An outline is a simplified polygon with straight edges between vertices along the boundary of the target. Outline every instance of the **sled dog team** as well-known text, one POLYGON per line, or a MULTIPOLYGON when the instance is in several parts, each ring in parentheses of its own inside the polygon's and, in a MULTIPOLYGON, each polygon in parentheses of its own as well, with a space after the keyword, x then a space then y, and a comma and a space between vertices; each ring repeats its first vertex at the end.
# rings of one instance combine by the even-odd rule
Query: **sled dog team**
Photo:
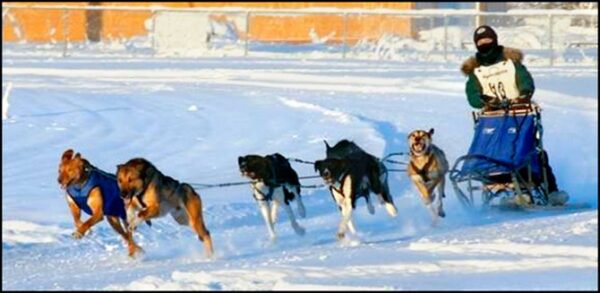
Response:
MULTIPOLYGON (((105 217, 108 223, 127 243, 129 256, 133 257, 143 250, 134 242, 133 233, 137 226, 144 223, 151 226, 151 220, 170 214, 178 224, 190 226, 203 244, 207 258, 213 256, 213 246, 210 233, 204 222, 201 196, 189 185, 164 174, 145 158, 134 158, 123 164, 117 165, 116 176, 100 170, 72 149, 68 149, 62 155, 59 166, 58 184, 66 191, 67 203, 74 219, 75 229, 72 236, 78 240, 105 217), (85 221, 81 220, 81 210, 91 216, 85 221)), ((387 168, 378 158, 368 153, 351 141, 343 140, 332 147, 326 142, 326 158, 315 162, 313 167, 328 187, 332 197, 341 212, 341 219, 337 231, 338 240, 344 238, 347 230, 355 235, 356 231, 351 217, 357 201, 361 197, 365 199, 369 213, 374 214, 371 193, 375 195, 391 217, 398 215, 387 182, 387 168)), ((289 202, 296 202, 298 216, 304 218, 306 213, 301 196, 301 187, 298 176, 285 157, 277 153, 268 156, 250 155, 237 157, 240 174, 250 179, 254 198, 265 221, 270 238, 274 240, 276 236, 274 226, 280 205, 286 213, 293 229, 297 235, 305 235, 305 229, 298 222, 289 202)), ((428 131, 418 130, 409 133, 410 161, 406 172, 417 188, 425 205, 431 213, 434 225, 444 214, 442 202, 444 195, 444 178, 448 168, 448 163, 442 150, 432 144, 433 129, 428 131)))

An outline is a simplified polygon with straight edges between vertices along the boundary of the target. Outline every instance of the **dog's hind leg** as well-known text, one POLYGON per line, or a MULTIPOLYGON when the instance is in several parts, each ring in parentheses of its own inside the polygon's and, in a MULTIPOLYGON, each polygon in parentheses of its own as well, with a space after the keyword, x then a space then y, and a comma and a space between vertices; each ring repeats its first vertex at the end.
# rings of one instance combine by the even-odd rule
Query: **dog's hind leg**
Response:
POLYGON ((199 195, 195 193, 191 187, 188 187, 185 193, 186 194, 183 203, 189 220, 189 224, 192 228, 197 234, 199 239, 203 244, 205 249, 205 253, 208 258, 212 257, 213 253, 213 245, 210 233, 206 227, 203 218, 202 203, 199 195))
POLYGON ((305 230, 297 222, 294 215, 292 210, 288 203, 286 203, 286 195, 290 195, 291 193, 286 194, 286 192, 290 192, 284 187, 275 190, 273 194, 273 203, 277 202, 285 211, 296 234, 299 235, 305 235, 305 230))
POLYGON ((292 188, 291 189, 295 196, 295 201, 296 199, 297 205, 298 214, 301 218, 305 218, 306 216, 305 206, 304 206, 300 192, 300 187, 299 185, 297 186, 292 186, 292 188))
POLYGON ((301 236, 305 234, 305 229, 298 224, 291 208, 288 204, 282 203, 282 206, 283 208, 286 212, 290 221, 291 225, 294 230, 296 234, 301 236))
POLYGON ((371 203, 370 194, 367 194, 365 197, 368 211, 372 216, 375 212, 373 204, 371 203))
POLYGON ((300 186, 298 185, 294 185, 286 184, 284 187, 285 190, 284 193, 288 193, 293 194, 293 201, 296 201, 298 214, 301 218, 305 218, 306 217, 306 213, 304 205, 302 201, 301 195, 300 192, 300 186))
POLYGON ((262 215, 267 227, 271 240, 274 240, 276 237, 273 225, 273 221, 270 218, 271 216, 269 204, 266 200, 258 200, 257 202, 262 215))
POLYGON ((301 197, 299 193, 296 198, 297 203, 297 207, 298 213, 301 218, 305 218, 306 216, 305 206, 304 205, 301 197))
POLYGON ((351 218, 348 222, 348 229, 352 234, 356 235, 356 230, 352 220, 351 218))

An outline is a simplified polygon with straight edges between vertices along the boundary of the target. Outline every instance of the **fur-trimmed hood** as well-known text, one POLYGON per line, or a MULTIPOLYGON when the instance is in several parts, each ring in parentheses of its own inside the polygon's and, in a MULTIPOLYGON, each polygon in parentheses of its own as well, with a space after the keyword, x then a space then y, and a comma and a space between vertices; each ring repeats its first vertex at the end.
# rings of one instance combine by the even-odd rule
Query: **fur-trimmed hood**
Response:
MULTIPOLYGON (((503 57, 510 60, 521 63, 522 59, 523 59, 524 55, 521 50, 513 48, 505 47, 503 49, 503 57)), ((476 57, 475 56, 471 56, 462 64, 461 68, 461 72, 467 76, 473 73, 474 69, 480 65, 476 57)))

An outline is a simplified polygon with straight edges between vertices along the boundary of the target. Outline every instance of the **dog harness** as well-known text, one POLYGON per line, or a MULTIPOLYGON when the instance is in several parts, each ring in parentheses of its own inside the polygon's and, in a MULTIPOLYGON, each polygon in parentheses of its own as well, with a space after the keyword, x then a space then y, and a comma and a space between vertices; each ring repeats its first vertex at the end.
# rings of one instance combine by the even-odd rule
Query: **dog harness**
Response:
POLYGON ((79 208, 89 215, 93 215, 91 209, 88 205, 87 201, 92 188, 99 187, 102 193, 103 205, 103 214, 109 216, 117 216, 125 220, 126 218, 125 205, 119 194, 119 189, 114 175, 106 173, 97 169, 92 169, 86 183, 80 186, 73 184, 67 188, 67 192, 79 208))
POLYGON ((415 164, 412 162, 410 162, 411 166, 411 167, 415 169, 417 174, 421 176, 425 182, 429 181, 430 179, 427 175, 427 174, 426 170, 429 168, 433 161, 431 157, 430 158, 425 165, 421 169, 417 168, 415 164))
POLYGON ((266 194, 254 185, 258 182, 254 182, 251 184, 254 191, 253 195, 255 199, 255 200, 264 201, 271 201, 274 190, 274 189, 279 187, 282 185, 278 185, 268 184, 265 180, 264 184, 268 187, 268 191, 266 194), (255 193, 261 194, 262 198, 258 198, 255 193))

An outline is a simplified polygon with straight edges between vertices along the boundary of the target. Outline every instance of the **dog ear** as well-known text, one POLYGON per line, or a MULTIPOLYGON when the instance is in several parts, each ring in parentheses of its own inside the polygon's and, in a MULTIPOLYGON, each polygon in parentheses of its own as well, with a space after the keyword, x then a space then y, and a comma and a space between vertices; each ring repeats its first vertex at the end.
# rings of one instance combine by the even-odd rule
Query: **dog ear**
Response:
POLYGON ((321 164, 321 161, 319 160, 317 161, 315 161, 314 166, 314 171, 316 172, 318 171, 321 164))
POLYGON ((326 140, 324 140, 325 146, 326 144, 326 149, 330 149, 331 147, 329 145, 326 140))
POLYGON ((428 133, 430 137, 434 134, 434 128, 431 128, 428 133))
POLYGON ((242 165, 241 164, 243 160, 243 157, 242 156, 238 156, 238 165, 242 165))
POLYGON ((72 149, 68 149, 62 154, 61 161, 69 160, 72 159, 74 151, 72 149))

